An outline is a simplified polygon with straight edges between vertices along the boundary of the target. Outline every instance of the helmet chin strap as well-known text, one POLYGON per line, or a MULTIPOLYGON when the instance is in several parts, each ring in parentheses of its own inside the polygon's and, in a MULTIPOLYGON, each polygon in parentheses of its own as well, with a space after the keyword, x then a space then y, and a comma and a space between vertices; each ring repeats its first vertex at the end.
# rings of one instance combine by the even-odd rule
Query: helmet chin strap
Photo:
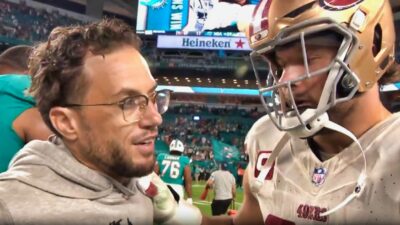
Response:
POLYGON ((284 118, 282 122, 284 127, 293 127, 293 128, 287 131, 290 135, 296 137, 301 138, 305 138, 309 137, 313 135, 322 129, 329 120, 327 113, 322 114, 316 118, 310 121, 310 118, 315 115, 317 114, 317 110, 309 108, 304 111, 300 116, 296 116, 288 117, 284 118), (310 122, 305 123, 304 121, 308 121, 310 122), (300 122, 301 124, 298 123, 300 122))
MULTIPOLYGON (((345 206, 355 198, 360 196, 363 192, 365 188, 367 175, 366 170, 367 160, 364 151, 357 138, 350 131, 343 127, 329 120, 327 113, 326 112, 318 117, 308 124, 307 128, 305 130, 303 127, 295 129, 288 131, 280 140, 272 152, 266 163, 262 167, 259 174, 256 178, 255 182, 252 187, 257 194, 261 189, 268 174, 271 168, 277 157, 291 136, 294 136, 300 138, 305 138, 310 136, 314 134, 324 127, 338 132, 343 134, 349 137, 354 141, 361 152, 363 157, 364 163, 363 169, 358 177, 356 185, 352 193, 346 197, 343 201, 338 204, 333 208, 325 212, 320 214, 320 216, 326 216, 335 212, 345 206), (303 128, 304 131, 301 131, 301 128, 303 128)), ((309 114, 305 112, 307 115, 309 114)))
POLYGON ((339 132, 349 137, 354 141, 361 152, 363 157, 364 163, 363 169, 360 173, 359 177, 358 177, 356 185, 352 193, 348 196, 340 203, 333 208, 325 212, 320 214, 322 216, 326 216, 333 213, 347 205, 350 202, 355 198, 360 196, 363 192, 365 188, 367 175, 367 161, 364 150, 363 149, 357 138, 350 131, 343 127, 333 122, 329 121, 325 124, 326 129, 327 128, 339 132))
POLYGON ((257 194, 260 191, 269 172, 275 160, 287 142, 290 138, 290 136, 286 133, 280 140, 277 145, 272 152, 266 163, 264 164, 260 170, 260 172, 256 179, 254 184, 252 186, 253 192, 254 190, 257 194))

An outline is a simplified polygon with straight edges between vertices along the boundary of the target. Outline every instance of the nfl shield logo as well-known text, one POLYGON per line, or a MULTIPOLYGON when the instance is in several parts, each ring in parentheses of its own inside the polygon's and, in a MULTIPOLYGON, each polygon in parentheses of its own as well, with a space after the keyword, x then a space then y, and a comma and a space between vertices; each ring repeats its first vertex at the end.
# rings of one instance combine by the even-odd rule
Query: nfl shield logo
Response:
POLYGON ((322 167, 317 167, 319 168, 314 168, 314 171, 312 177, 312 182, 315 186, 319 186, 323 184, 325 180, 327 173, 327 169, 322 167))

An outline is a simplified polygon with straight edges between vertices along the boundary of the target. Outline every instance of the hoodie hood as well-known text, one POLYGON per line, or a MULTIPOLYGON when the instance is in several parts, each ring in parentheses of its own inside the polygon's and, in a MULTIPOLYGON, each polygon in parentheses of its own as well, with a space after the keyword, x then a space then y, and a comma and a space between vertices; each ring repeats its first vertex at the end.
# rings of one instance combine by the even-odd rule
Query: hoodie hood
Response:
POLYGON ((44 141, 34 140, 25 145, 15 156, 11 162, 7 172, 0 174, 0 180, 17 180, 42 190, 56 195, 70 198, 85 199, 95 199, 102 198, 109 195, 116 189, 125 195, 130 196, 136 193, 135 179, 133 179, 127 187, 112 178, 89 168, 77 161, 64 144, 60 138, 55 137, 51 137, 49 141, 44 141))

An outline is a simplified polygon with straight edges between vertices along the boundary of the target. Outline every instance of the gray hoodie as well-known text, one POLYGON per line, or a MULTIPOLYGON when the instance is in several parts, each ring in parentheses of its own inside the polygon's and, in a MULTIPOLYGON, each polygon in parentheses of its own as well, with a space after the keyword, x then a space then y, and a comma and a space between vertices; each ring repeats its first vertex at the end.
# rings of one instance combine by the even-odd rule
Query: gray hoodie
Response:
POLYGON ((51 141, 32 141, 19 151, 11 163, 8 171, 0 174, 0 225, 10 224, 21 225, 36 224, 34 225, 48 224, 55 225, 68 224, 91 225, 98 224, 109 225, 153 224, 153 208, 151 200, 142 194, 136 187, 136 179, 132 179, 129 185, 125 186, 115 180, 89 168, 78 162, 71 154, 60 139, 55 138, 51 141))

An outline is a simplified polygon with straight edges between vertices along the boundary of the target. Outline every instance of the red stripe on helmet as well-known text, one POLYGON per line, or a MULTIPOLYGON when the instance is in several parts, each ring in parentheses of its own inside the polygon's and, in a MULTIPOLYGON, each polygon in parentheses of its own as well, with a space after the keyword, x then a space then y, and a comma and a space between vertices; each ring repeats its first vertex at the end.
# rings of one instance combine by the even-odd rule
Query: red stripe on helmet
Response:
POLYGON ((253 19, 252 23, 249 28, 249 33, 251 37, 254 33, 255 33, 259 32, 261 28, 261 30, 268 29, 269 25, 268 20, 269 11, 272 1, 273 0, 262 0, 256 7, 254 11, 253 12, 253 19))
POLYGON ((327 10, 335 10, 333 11, 341 10, 345 10, 352 7, 357 6, 355 5, 359 4, 365 0, 319 0, 319 3, 321 7, 327 10))
POLYGON ((260 2, 258 3, 260 4, 257 4, 253 12, 252 18, 253 17, 255 16, 257 11, 258 11, 260 6, 262 5, 262 1, 260 2))
POLYGON ((339 6, 341 7, 346 6, 350 6, 362 1, 358 0, 324 0, 326 4, 328 4, 334 6, 339 6))
POLYGON ((264 29, 268 29, 269 28, 269 24, 268 19, 270 7, 273 0, 267 0, 266 4, 262 13, 262 16, 261 27, 264 31, 264 29))

